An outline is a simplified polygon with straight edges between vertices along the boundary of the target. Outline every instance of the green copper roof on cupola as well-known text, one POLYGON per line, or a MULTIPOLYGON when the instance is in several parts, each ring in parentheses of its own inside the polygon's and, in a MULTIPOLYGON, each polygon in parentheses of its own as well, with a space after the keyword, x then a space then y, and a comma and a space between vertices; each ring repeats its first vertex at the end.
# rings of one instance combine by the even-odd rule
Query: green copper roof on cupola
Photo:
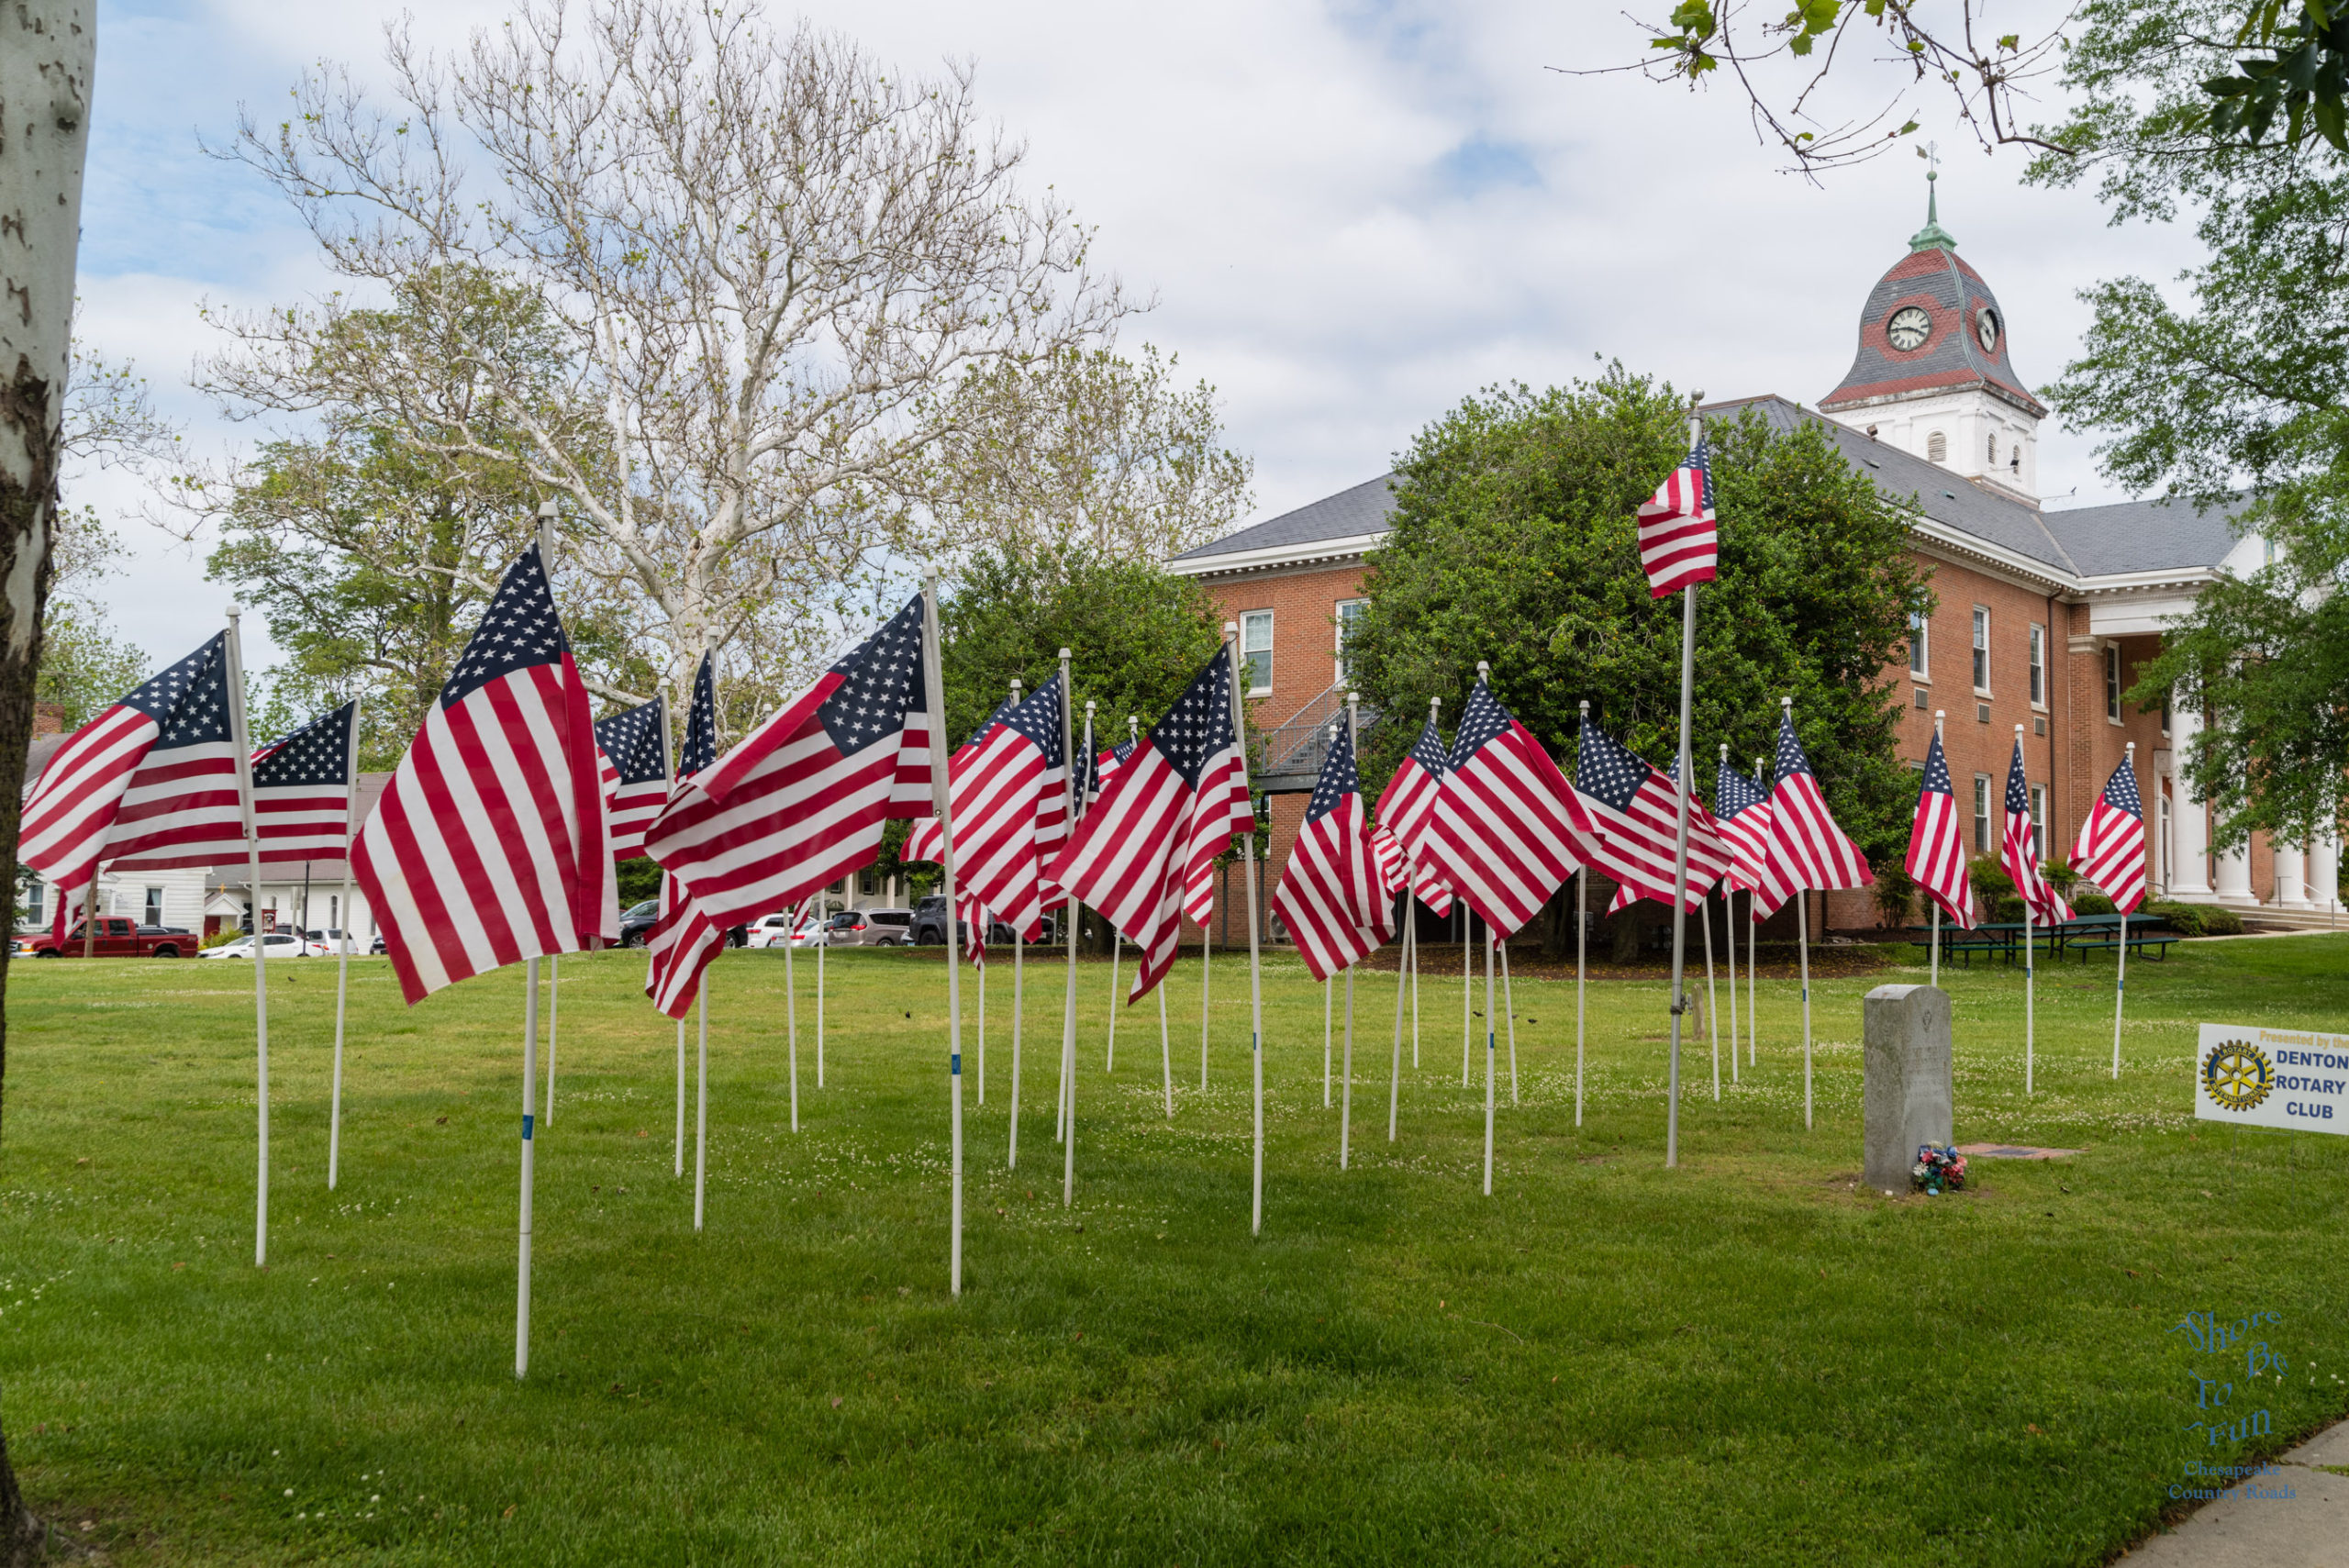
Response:
POLYGON ((1957 243, 1953 236, 1942 228, 1938 221, 1935 188, 1937 171, 1929 170, 1927 176, 1929 186, 1928 219, 1926 225, 1910 239, 1911 253, 1936 248, 1954 253, 1957 243))

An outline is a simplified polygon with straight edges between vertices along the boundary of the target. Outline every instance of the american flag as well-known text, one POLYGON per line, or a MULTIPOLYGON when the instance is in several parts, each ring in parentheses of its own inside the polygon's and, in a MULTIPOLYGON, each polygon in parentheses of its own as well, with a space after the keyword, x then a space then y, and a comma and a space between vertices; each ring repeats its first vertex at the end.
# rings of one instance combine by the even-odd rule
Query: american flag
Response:
POLYGON ((1481 675, 1464 710, 1422 846, 1445 879, 1497 936, 1506 937, 1524 928, 1568 877, 1596 853, 1598 829, 1563 774, 1541 746, 1492 695, 1487 679, 1481 675))
MULTIPOLYGON (((1678 831, 1676 786, 1672 776, 1653 768, 1608 735, 1586 715, 1581 726, 1575 788, 1600 836, 1589 859, 1592 866, 1619 882, 1619 890, 1610 913, 1643 897, 1668 905, 1673 902, 1678 831)), ((1686 909, 1700 908, 1706 893, 1731 869, 1731 856, 1692 793, 1686 909)))
POLYGON ((1790 891, 1801 889, 1837 890, 1871 884, 1873 874, 1861 852, 1835 823, 1792 724, 1790 708, 1783 708, 1776 761, 1776 781, 1771 795, 1770 853, 1772 877, 1790 891))
POLYGON ((2126 760, 2114 771, 2080 830, 2072 860, 2077 872, 2111 898, 2118 913, 2132 914, 2142 905, 2146 890, 2146 848, 2142 800, 2132 763, 2126 760))
MULTIPOLYGON (((1066 806, 1062 728, 1063 709, 1062 684, 1057 674, 1024 700, 1003 704, 949 762, 958 901, 964 903, 974 942, 983 941, 986 916, 1003 921, 1023 940, 1034 940, 1041 932, 1043 906, 1042 868, 1047 822, 1054 831, 1049 846, 1056 851, 1064 830, 1066 806)), ((944 838, 939 817, 917 822, 900 859, 938 862, 943 858, 944 838)))
POLYGON ((1960 929, 1971 929, 1975 923, 1971 886, 1957 806, 1941 738, 1936 734, 1929 749, 1912 823, 1911 840, 1905 864, 1909 874, 1960 929))
POLYGON ((1373 929, 1382 942, 1393 940, 1400 931, 1397 896, 1408 891, 1408 859, 1399 842, 1383 824, 1375 824, 1369 832, 1381 895, 1373 929))
POLYGON ((1651 584, 1652 596, 1658 598, 1695 584, 1714 580, 1717 575, 1718 528, 1707 440, 1700 435, 1690 452, 1639 509, 1637 530, 1642 566, 1651 584))
POLYGON ((1304 819, 1271 901, 1275 912, 1284 923, 1313 978, 1325 979, 1356 962, 1379 945, 1380 913, 1388 901, 1371 841, 1352 738, 1341 724, 1332 737, 1304 819))
MULTIPOLYGON (((704 972, 724 949, 725 930, 707 917, 673 874, 663 872, 660 917, 646 940, 649 963, 645 991, 663 1015, 682 1020, 696 998, 704 972)), ((679 784, 714 765, 718 756, 713 655, 706 651, 697 669, 689 703, 687 723, 675 763, 679 784)))
POLYGON ((68 895, 89 884, 101 861, 143 867, 206 866, 241 859, 247 850, 239 799, 237 759, 229 726, 227 633, 223 633, 123 696, 74 733, 50 760, 24 806, 18 858, 56 886, 59 927, 62 931, 68 895))
POLYGON ((1200 672, 1102 794, 1047 875, 1098 911, 1141 952, 1129 999, 1140 999, 1163 978, 1174 957, 1183 913, 1203 925, 1211 909, 1212 867, 1238 834, 1253 831, 1253 819, 1241 741, 1232 713, 1232 662, 1227 650, 1200 672))
POLYGON ((257 830, 263 862, 341 862, 349 848, 358 705, 354 699, 253 753, 252 776, 257 830))
POLYGON ((671 788, 666 768, 665 702, 657 696, 653 701, 599 720, 595 725, 613 856, 618 862, 644 856, 644 831, 665 806, 671 788))
POLYGON ((1731 884, 1752 894, 1752 917, 1758 922, 1776 911, 1793 893, 1792 885, 1777 880, 1770 852, 1772 814, 1766 784, 1722 762, 1717 775, 1716 802, 1720 829, 1731 855, 1731 884))
POLYGON ((1084 804, 1089 807, 1130 759, 1139 744, 1138 740, 1130 740, 1098 752, 1095 759, 1090 780, 1090 786, 1085 796, 1084 804))
POLYGON ((617 938, 617 887, 607 838, 587 690, 577 672, 534 543, 507 571, 473 637, 357 841, 351 866, 380 927, 405 998, 411 1004, 457 981, 529 957, 580 951, 617 938))
POLYGON ((2050 924, 2070 921, 2075 912, 2044 877, 2036 850, 2021 736, 2016 737, 2005 792, 2001 862, 2034 920, 2050 924))
POLYGON ((1439 917, 1449 916, 1453 894, 1425 846, 1427 830, 1436 805, 1446 767, 1446 751, 1431 712, 1416 741, 1390 778, 1376 805, 1376 818, 1405 850, 1410 862, 1415 896, 1439 917))
POLYGON ((646 851, 677 876, 716 925, 726 929, 796 905, 821 888, 874 862, 888 818, 923 817, 931 809, 930 735, 922 669, 922 600, 918 597, 710 767, 682 784, 646 837, 646 851))

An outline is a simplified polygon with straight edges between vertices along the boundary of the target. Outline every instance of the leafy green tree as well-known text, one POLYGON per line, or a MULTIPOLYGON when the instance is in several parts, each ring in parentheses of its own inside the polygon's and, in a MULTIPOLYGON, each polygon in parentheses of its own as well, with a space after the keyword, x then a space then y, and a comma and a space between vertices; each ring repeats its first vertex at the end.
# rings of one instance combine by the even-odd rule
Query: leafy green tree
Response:
MULTIPOLYGON (((1403 455, 1393 532, 1369 560, 1368 607, 1347 650, 1367 701, 1396 718, 1365 738, 1365 788, 1376 788, 1417 734, 1431 696, 1455 716, 1486 660, 1498 697, 1571 765, 1581 699, 1609 732, 1657 764, 1668 763, 1677 741, 1681 600, 1652 598, 1636 550, 1635 509, 1687 450, 1686 407, 1669 388, 1614 368, 1598 379, 1537 393, 1519 386, 1470 398, 1421 432, 1403 455)), ((1911 616, 1932 603, 1923 574, 1905 548, 1912 509, 1848 466, 1815 424, 1775 430, 1752 408, 1709 427, 1721 538, 1720 580, 1699 590, 1693 732, 1698 784, 1709 794, 1720 742, 1742 768, 1773 751, 1783 694, 1836 817, 1876 863, 1897 861, 1904 846, 1916 784, 1894 750, 1898 695, 1888 674, 1911 616)))
POLYGON ((114 636, 101 617, 77 599, 61 597, 50 600, 45 620, 35 695, 37 701, 58 704, 63 710, 63 725, 69 732, 85 723, 146 678, 151 662, 143 649, 114 636))

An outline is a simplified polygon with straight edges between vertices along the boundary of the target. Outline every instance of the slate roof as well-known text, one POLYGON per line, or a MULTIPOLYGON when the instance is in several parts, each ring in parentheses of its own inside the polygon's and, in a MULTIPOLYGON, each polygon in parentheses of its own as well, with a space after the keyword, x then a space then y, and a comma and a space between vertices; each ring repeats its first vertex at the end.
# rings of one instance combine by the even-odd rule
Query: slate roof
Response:
MULTIPOLYGON (((1947 528, 2037 566, 2059 581, 2153 571, 2216 568, 2237 541, 2223 510, 2199 510, 2183 502, 2143 501, 2044 513, 1777 395, 1708 404, 1703 411, 1708 417, 1731 417, 1750 406, 1780 431, 1808 421, 1823 428, 1845 459, 1894 497, 1914 497, 1923 515, 1947 528)), ((1174 558, 1176 563, 1208 564, 1217 556, 1383 533, 1391 511, 1396 476, 1390 473, 1258 524, 1174 558)))
POLYGON ((1862 312, 1854 361, 1836 389, 1820 401, 1821 408, 1837 410, 1871 400, 1925 391, 1988 385, 2036 417, 2046 411, 2025 388, 2010 364, 2005 316, 1990 289, 1970 265, 1950 250, 1931 244, 1897 261, 1876 284, 1862 312), (1887 338, 1887 324, 1897 312, 1912 305, 1924 310, 1932 322, 1929 338, 1916 350, 1897 350, 1887 338), (1985 310, 1996 324, 1995 350, 1984 350, 1977 328, 1985 310))
POLYGON ((1389 473, 1174 557, 1174 562, 1197 563, 1218 555, 1313 543, 1317 541, 1385 532, 1393 505, 1394 474, 1389 473))

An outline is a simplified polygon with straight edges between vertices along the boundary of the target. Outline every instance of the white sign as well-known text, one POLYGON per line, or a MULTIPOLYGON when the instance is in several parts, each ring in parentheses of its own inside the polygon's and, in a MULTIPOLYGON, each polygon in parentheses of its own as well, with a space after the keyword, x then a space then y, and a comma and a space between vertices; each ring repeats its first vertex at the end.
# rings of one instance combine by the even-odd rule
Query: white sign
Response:
POLYGON ((2349 1036, 2204 1023, 2199 1028, 2199 1046, 2196 1060, 2196 1115, 2201 1119, 2349 1135, 2349 1036))

